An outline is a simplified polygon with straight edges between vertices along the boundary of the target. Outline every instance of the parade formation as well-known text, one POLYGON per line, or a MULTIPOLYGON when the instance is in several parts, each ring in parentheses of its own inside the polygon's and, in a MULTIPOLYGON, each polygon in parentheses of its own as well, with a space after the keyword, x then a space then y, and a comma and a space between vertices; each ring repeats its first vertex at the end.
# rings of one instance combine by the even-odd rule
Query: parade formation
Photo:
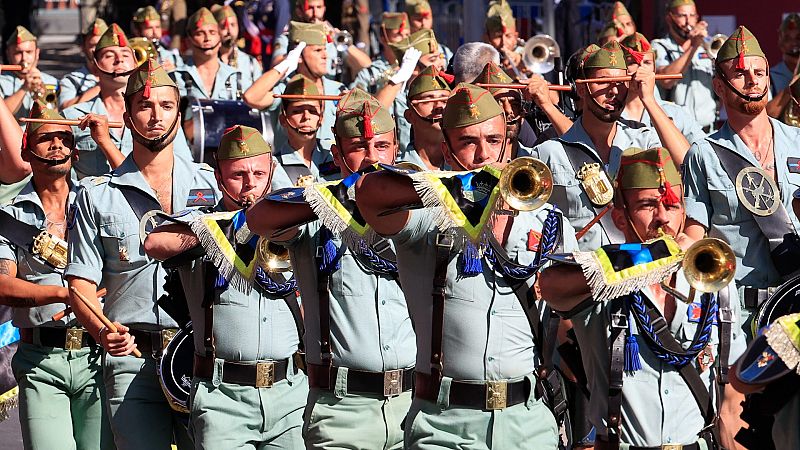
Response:
POLYGON ((241 38, 254 26, 242 1, 182 12, 180 33, 161 5, 141 7, 123 23, 95 16, 80 36, 83 66, 59 79, 39 70, 40 38, 21 25, 5 40, 5 62, 0 71, 0 319, 8 311, 10 327, 0 326, 0 348, 17 339, 10 364, 17 387, 0 394, 0 414, 16 404, 25 449, 397 449, 800 450, 800 14, 785 14, 777 31, 781 61, 769 61, 762 46, 775 36, 756 36, 743 23, 726 35, 711 35, 695 0, 665 0, 666 36, 644 36, 623 2, 611 3, 597 38, 567 56, 549 35, 520 36, 520 22, 506 0, 493 0, 486 5, 483 41, 448 48, 436 35, 429 0, 408 0, 395 11, 371 12, 365 0, 348 2, 349 28, 337 28, 327 20, 325 0, 292 1, 283 30, 277 30, 268 58, 241 38))

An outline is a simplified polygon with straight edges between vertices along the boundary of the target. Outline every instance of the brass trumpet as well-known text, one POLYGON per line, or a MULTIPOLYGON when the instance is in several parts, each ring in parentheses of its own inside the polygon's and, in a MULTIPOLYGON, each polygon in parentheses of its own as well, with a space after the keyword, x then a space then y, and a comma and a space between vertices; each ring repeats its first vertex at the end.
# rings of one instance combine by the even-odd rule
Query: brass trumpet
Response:
POLYGON ((47 108, 56 109, 58 105, 58 99, 57 92, 58 86, 56 85, 48 84, 44 85, 42 89, 34 92, 33 99, 40 102, 45 104, 47 108))
POLYGON ((141 65, 151 58, 158 61, 159 57, 157 49, 151 40, 143 37, 130 38, 130 45, 133 50, 137 66, 137 67, 141 65))
POLYGON ((532 157, 521 157, 513 160, 503 169, 498 183, 500 194, 508 205, 515 211, 530 211, 538 209, 547 202, 552 193, 553 187, 553 178, 550 169, 541 161, 532 157))
POLYGON ((555 58, 560 56, 560 48, 557 42, 551 36, 544 34, 540 34, 532 37, 524 43, 523 56, 522 60, 525 66, 528 70, 534 73, 543 74, 551 72, 555 67, 555 58))
POLYGON ((291 270, 291 264, 289 254, 286 248, 261 237, 257 244, 257 256, 261 263, 263 269, 268 272, 285 272, 291 270))
POLYGON ((710 42, 704 42, 704 46, 706 51, 712 58, 716 59, 718 53, 724 42, 728 39, 727 35, 719 33, 711 37, 710 42))
POLYGON ((682 266, 687 281, 693 289, 706 293, 717 292, 726 286, 733 280, 736 269, 736 257, 730 246, 722 240, 714 238, 705 238, 694 243, 685 253, 682 266))

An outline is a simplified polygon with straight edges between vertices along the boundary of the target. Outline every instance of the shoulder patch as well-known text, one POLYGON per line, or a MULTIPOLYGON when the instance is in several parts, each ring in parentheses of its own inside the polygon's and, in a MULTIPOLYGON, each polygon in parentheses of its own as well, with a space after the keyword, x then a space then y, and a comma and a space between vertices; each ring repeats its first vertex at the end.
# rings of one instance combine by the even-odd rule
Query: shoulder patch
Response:
POLYGON ((213 189, 192 189, 189 193, 187 200, 186 207, 209 206, 215 206, 216 202, 215 193, 213 189))
POLYGON ((790 173, 800 173, 800 158, 794 157, 790 157, 788 158, 787 159, 787 166, 790 173))
MULTIPOLYGON (((700 302, 694 302, 689 304, 687 310, 687 320, 691 323, 699 323, 701 318, 702 312, 702 306, 700 302)), ((713 319, 713 325, 718 325, 718 313, 713 319)))

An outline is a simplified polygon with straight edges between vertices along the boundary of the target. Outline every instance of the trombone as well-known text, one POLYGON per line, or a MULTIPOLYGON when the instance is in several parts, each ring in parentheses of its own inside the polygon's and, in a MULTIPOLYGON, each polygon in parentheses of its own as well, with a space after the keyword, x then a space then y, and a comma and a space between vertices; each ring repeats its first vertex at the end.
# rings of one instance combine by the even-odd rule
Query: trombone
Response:
POLYGON ((685 252, 682 264, 685 278, 691 287, 687 303, 692 303, 695 291, 706 293, 718 292, 725 287, 733 280, 736 269, 736 257, 730 246, 722 240, 714 238, 705 238, 696 242, 685 252))
POLYGON ((130 38, 130 46, 133 50, 137 66, 140 66, 151 58, 159 62, 159 55, 155 45, 150 39, 142 37, 130 38))
POLYGON ((501 196, 513 211, 533 211, 543 206, 550 198, 553 188, 553 180, 551 170, 541 161, 532 157, 519 157, 510 162, 502 171, 498 184, 501 196))

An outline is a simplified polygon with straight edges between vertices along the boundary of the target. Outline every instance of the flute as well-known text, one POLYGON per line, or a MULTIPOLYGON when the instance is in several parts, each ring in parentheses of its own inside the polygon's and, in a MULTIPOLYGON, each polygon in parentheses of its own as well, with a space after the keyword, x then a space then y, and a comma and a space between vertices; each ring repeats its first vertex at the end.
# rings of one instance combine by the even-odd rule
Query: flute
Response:
MULTIPOLYGON (((477 86, 487 88, 512 89, 525 89, 529 86, 527 84, 511 83, 506 84, 504 83, 477 83, 477 86)), ((571 86, 565 85, 548 84, 548 89, 556 91, 569 91, 572 89, 571 86)))
POLYGON ((0 71, 22 71, 24 66, 20 65, 10 65, 0 64, 0 71))
MULTIPOLYGON (((633 75, 626 75, 628 76, 606 77, 583 79, 578 79, 574 81, 579 84, 586 83, 595 83, 614 82, 618 82, 633 81, 633 75)), ((656 80, 665 80, 680 79, 682 78, 682 74, 656 74, 655 77, 656 80)))
POLYGON ((290 100, 323 100, 336 101, 340 100, 343 96, 329 95, 312 95, 290 94, 274 94, 273 97, 276 98, 290 100))
MULTIPOLYGON (((33 123, 54 124, 61 125, 78 126, 81 122, 81 120, 73 119, 51 119, 29 118, 24 117, 19 119, 22 122, 29 123, 33 123)), ((123 123, 121 122, 108 122, 108 128, 123 128, 123 123)))

